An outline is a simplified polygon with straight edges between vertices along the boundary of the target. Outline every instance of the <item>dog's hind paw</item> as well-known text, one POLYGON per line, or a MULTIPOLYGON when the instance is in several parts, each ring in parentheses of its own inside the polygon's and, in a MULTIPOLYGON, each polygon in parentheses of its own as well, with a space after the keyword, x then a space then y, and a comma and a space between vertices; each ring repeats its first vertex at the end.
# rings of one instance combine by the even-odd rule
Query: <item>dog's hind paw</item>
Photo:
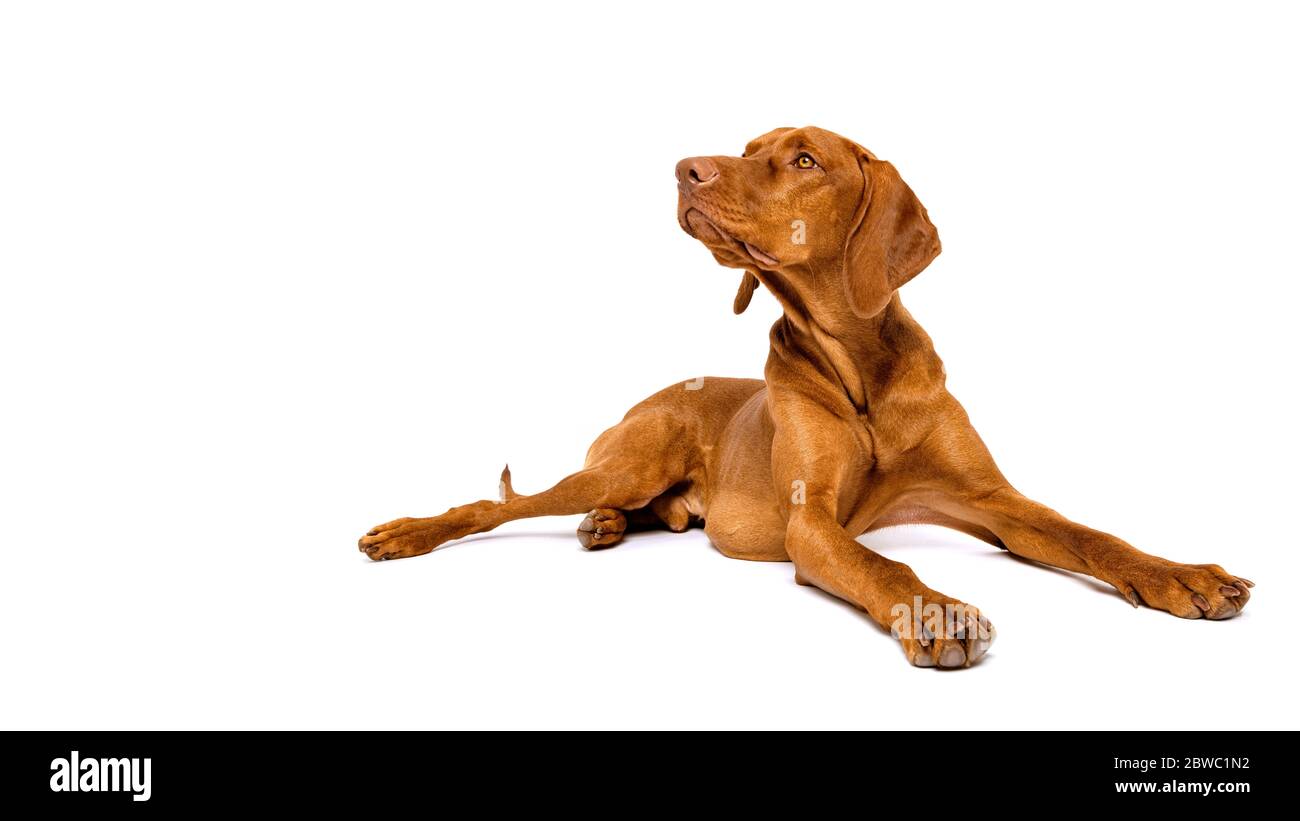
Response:
POLYGON ((577 535, 581 544, 585 549, 594 550, 613 546, 623 539, 627 525, 627 518, 621 510, 609 508, 600 508, 591 511, 578 526, 577 535))
POLYGON ((438 538, 435 528, 430 526, 431 519, 403 518, 377 526, 369 531, 358 542, 359 550, 375 561, 416 556, 432 551, 443 539, 438 538))

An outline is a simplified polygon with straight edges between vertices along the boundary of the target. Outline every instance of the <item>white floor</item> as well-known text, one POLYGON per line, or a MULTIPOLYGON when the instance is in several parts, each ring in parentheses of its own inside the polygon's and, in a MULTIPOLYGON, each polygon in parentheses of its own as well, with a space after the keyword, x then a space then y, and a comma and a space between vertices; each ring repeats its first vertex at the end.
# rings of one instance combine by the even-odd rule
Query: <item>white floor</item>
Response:
POLYGON ((248 545, 230 561, 181 550, 138 556, 140 564, 88 551, 19 562, 28 595, 0 603, 6 628, 0 640, 8 676, 0 724, 7 728, 435 728, 439 727, 850 728, 1296 728, 1286 645, 1263 625, 1285 622, 1281 583, 1261 584, 1245 615, 1224 623, 1186 622, 1129 604, 1085 579, 1036 567, 941 528, 897 528, 868 536, 870 545, 910 563, 929 584, 982 606, 1000 630, 997 643, 981 665, 957 672, 912 669, 894 642, 856 611, 792 581, 791 565, 730 561, 712 549, 701 533, 637 535, 615 549, 589 554, 579 548, 567 519, 522 521, 413 560, 373 564, 338 541, 248 545))

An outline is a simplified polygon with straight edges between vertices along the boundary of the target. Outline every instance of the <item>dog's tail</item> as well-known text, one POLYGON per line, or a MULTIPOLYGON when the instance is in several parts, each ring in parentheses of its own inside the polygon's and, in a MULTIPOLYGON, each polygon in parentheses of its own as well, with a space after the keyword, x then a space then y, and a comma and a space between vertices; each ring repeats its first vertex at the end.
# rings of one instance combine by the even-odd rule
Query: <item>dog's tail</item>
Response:
POLYGON ((499 494, 501 502, 506 502, 518 497, 520 494, 516 493, 512 486, 511 474, 508 463, 504 468, 501 474, 499 484, 499 494))

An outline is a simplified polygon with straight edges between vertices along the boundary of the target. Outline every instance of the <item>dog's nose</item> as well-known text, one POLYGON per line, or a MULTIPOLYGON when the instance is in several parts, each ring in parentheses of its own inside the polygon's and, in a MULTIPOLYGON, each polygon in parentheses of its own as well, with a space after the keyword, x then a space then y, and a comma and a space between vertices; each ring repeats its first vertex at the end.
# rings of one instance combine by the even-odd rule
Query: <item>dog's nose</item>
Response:
POLYGON ((720 172, 713 161, 704 157, 693 157, 681 160, 676 167, 676 176, 679 182, 688 189, 705 185, 717 178, 720 172))

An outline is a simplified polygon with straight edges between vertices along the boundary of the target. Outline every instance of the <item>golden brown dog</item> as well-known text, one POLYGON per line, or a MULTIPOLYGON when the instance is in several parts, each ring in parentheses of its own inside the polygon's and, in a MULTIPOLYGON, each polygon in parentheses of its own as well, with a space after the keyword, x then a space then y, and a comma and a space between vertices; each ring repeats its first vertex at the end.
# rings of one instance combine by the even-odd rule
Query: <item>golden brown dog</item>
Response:
POLYGON ((945 371, 928 337, 902 305, 896 291, 937 257, 941 244, 925 209, 892 165, 839 135, 812 127, 775 130, 751 142, 741 157, 688 158, 678 163, 679 223, 725 266, 745 270, 734 308, 741 313, 760 282, 779 300, 784 312, 772 329, 764 381, 709 377, 674 385, 641 402, 591 446, 583 469, 536 496, 515 494, 504 471, 501 501, 476 501, 431 518, 400 519, 374 528, 360 540, 360 549, 375 560, 422 555, 447 542, 524 517, 586 513, 577 535, 588 549, 615 545, 630 528, 663 527, 679 532, 699 523, 720 552, 739 559, 794 562, 796 582, 820 588, 865 610, 899 639, 909 660, 917 666, 961 667, 980 659, 994 638, 991 624, 972 607, 928 587, 905 565, 866 549, 854 538, 873 529, 904 523, 943 524, 1040 563, 1091 575, 1114 586, 1134 607, 1143 604, 1186 618, 1225 619, 1242 611, 1253 584, 1214 565, 1185 565, 1144 553, 1117 538, 1075 523, 1018 493, 1004 478, 958 402, 945 390, 945 371))

